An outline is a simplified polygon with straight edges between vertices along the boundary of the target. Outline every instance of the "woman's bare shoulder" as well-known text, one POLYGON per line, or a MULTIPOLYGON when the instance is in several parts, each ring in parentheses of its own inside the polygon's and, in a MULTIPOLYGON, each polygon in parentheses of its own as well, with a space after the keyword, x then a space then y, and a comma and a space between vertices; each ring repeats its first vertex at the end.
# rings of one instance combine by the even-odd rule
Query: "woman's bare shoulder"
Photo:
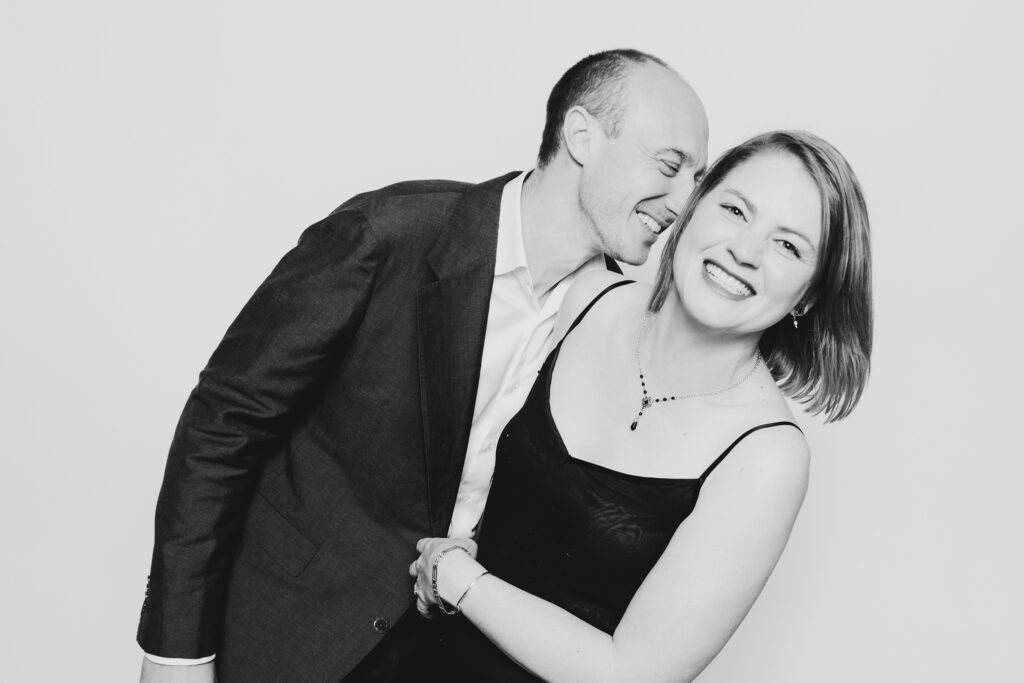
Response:
POLYGON ((803 433, 792 420, 780 415, 778 419, 759 423, 741 434, 728 454, 706 482, 712 491, 718 485, 731 488, 736 485, 760 489, 766 497, 787 499, 798 508, 806 491, 811 459, 810 447, 803 433))
MULTIPOLYGON (((554 332, 555 338, 559 339, 563 337, 572 323, 579 315, 601 291, 618 282, 629 282, 623 275, 603 269, 596 269, 579 275, 567 292, 561 306, 556 320, 554 332)), ((649 297, 650 287, 642 283, 632 283, 622 289, 630 291, 621 293, 617 298, 624 297, 631 299, 627 305, 632 305, 633 299, 649 297)))

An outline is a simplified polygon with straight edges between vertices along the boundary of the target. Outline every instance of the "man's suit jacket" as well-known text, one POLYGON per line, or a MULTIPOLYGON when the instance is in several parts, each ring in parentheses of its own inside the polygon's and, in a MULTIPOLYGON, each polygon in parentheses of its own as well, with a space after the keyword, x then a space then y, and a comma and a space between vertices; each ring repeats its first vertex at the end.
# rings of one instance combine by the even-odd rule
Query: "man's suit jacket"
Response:
POLYGON ((305 233, 248 302, 213 355, 186 404, 172 444, 157 507, 155 549, 137 639, 145 651, 163 656, 193 658, 218 652, 218 668, 242 681, 338 680, 367 654, 413 602, 408 569, 418 537, 446 535, 460 479, 474 406, 495 258, 499 204, 508 175, 474 186, 444 181, 407 182, 355 197, 305 233))

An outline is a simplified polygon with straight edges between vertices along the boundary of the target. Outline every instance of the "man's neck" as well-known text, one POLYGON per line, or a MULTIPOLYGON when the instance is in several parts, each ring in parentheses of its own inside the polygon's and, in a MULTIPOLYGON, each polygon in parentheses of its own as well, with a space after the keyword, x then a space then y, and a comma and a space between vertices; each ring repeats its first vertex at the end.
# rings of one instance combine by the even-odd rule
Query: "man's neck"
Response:
POLYGON ((556 159, 543 169, 534 169, 525 180, 522 192, 521 206, 524 246, 536 296, 541 299, 561 280, 601 252, 584 220, 578 203, 578 184, 570 170, 558 167, 562 160, 556 159))

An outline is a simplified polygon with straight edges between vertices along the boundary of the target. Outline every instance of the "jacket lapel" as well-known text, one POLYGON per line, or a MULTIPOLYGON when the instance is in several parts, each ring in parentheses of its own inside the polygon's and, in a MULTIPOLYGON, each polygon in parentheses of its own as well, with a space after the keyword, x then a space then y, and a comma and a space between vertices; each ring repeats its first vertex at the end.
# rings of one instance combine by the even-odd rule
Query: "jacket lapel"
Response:
POLYGON ((494 275, 498 220, 502 190, 515 172, 470 188, 453 211, 446 228, 427 256, 428 263, 438 279, 420 288, 417 299, 421 403, 426 451, 431 530, 435 536, 446 536, 460 480, 475 404, 490 296, 494 275))

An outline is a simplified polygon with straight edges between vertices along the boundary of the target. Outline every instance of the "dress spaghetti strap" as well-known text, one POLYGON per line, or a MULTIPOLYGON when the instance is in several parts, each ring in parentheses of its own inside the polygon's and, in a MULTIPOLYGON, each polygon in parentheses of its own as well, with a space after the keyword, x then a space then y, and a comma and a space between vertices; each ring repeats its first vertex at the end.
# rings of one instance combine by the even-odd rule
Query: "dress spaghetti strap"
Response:
POLYGON ((572 323, 563 337, 563 341, 583 319, 592 307, 608 292, 618 287, 636 282, 632 280, 620 280, 608 286, 595 296, 581 312, 572 323))
POLYGON ((759 425, 747 430, 732 442, 725 450, 704 472, 698 479, 703 483, 708 476, 718 465, 734 448, 738 444, 746 437, 750 434, 762 429, 779 426, 788 425, 792 426, 802 433, 798 425, 790 421, 778 421, 759 425))

